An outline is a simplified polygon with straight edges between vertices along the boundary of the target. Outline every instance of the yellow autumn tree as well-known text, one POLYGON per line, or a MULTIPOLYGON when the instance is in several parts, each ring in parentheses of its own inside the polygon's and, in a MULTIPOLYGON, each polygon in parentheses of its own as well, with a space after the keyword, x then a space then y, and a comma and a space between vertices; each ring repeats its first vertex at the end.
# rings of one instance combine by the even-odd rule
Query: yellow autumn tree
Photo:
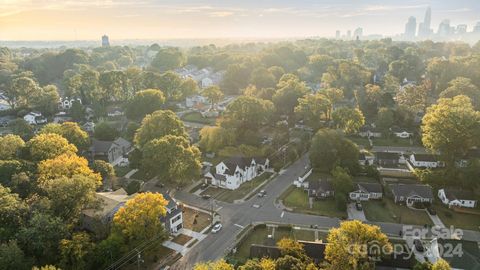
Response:
POLYGON ((96 173, 91 169, 89 168, 87 160, 74 154, 62 154, 58 156, 51 159, 44 160, 39 163, 38 168, 39 180, 40 186, 44 183, 49 180, 53 180, 62 177, 66 177, 70 178, 75 175, 81 175, 86 176, 90 178, 94 178, 97 182, 97 186, 101 186, 102 180, 100 174, 96 173))
POLYGON ((386 235, 382 233, 379 227, 371 225, 365 224, 357 220, 342 222, 339 228, 332 228, 329 232, 327 239, 327 244, 325 252, 325 257, 330 265, 330 269, 374 269, 373 258, 384 255, 382 252, 387 253, 392 251, 392 247, 386 235))
POLYGON ((18 153, 20 149, 24 147, 25 143, 21 137, 16 135, 9 134, 0 138, 0 158, 5 160, 6 159, 14 159, 18 153))
POLYGON ((165 232, 160 218, 166 215, 166 206, 168 202, 161 194, 148 192, 136 195, 134 198, 127 201, 125 205, 117 211, 113 219, 115 228, 119 230, 126 238, 132 242, 141 241, 158 237, 163 238, 165 232))
POLYGON ((27 148, 29 149, 31 159, 35 161, 39 161, 49 159, 51 159, 63 154, 74 154, 78 151, 75 145, 71 144, 63 137, 57 134, 49 133, 45 134, 40 134, 31 139, 27 144, 27 148))
POLYGON ((234 269, 233 265, 230 264, 225 261, 225 260, 222 259, 214 262, 199 263, 195 265, 194 270, 234 270, 234 269))

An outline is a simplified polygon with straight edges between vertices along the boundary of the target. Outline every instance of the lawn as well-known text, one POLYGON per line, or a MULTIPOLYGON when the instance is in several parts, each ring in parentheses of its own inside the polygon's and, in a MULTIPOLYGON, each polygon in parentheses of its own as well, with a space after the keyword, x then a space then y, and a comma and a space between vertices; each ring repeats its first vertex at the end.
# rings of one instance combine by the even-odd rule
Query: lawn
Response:
POLYGON ((146 176, 145 171, 144 171, 140 169, 138 171, 133 174, 130 178, 133 179, 141 180, 146 181, 151 180, 146 178, 148 177, 146 176))
MULTIPOLYGON (((175 251, 160 244, 155 249, 144 252, 142 258, 144 260, 141 265, 142 269, 152 269, 156 268, 161 261, 167 259, 167 258, 175 253, 175 251)), ((135 262, 124 267, 124 269, 131 270, 138 269, 137 265, 135 262)))
POLYGON ((132 170, 131 168, 127 166, 126 167, 122 167, 116 166, 114 168, 116 176, 118 177, 122 177, 126 175, 128 172, 132 170))
POLYGON ((313 208, 309 208, 308 196, 307 192, 299 188, 291 186, 279 197, 283 200, 283 204, 287 207, 291 208, 295 212, 303 213, 308 214, 325 216, 343 218, 347 217, 346 211, 342 211, 337 209, 336 205, 335 200, 331 199, 323 200, 314 200, 313 204, 313 208))
POLYGON ((172 238, 172 242, 176 243, 183 246, 189 241, 193 238, 192 237, 182 234, 181 234, 177 236, 173 239, 172 238))
POLYGON ((442 205, 438 201, 435 204, 435 209, 437 212, 437 214, 446 227, 452 226, 459 228, 470 230, 476 230, 476 231, 480 230, 480 216, 478 215, 462 213, 456 212, 442 205))
POLYGON ((362 202, 362 203, 367 220, 375 222, 382 222, 397 223, 417 225, 424 225, 426 224, 433 225, 432 221, 431 221, 426 212, 422 211, 411 210, 404 205, 395 204, 391 199, 385 198, 380 201, 373 201, 362 202))
POLYGON ((210 125, 214 125, 216 121, 216 119, 214 118, 206 118, 202 116, 199 112, 192 112, 190 113, 184 114, 182 118, 184 121, 198 123, 210 125))
POLYGON ((358 145, 363 145, 361 146, 369 147, 370 145, 369 140, 366 138, 359 137, 355 136, 351 136, 347 137, 347 138, 352 141, 358 145))
POLYGON ((196 232, 200 232, 207 227, 211 225, 211 217, 210 215, 203 212, 197 211, 193 209, 185 207, 183 210, 183 224, 184 228, 192 230, 196 232), (193 221, 196 219, 196 222, 193 221))
MULTIPOLYGON (((237 253, 233 256, 241 262, 245 261, 249 258, 250 254, 250 246, 253 244, 268 244, 268 235, 272 235, 273 232, 272 227, 261 226, 257 226, 247 235, 245 237, 241 244, 237 248, 237 253)), ((290 227, 277 227, 273 235, 274 239, 274 242, 277 242, 283 238, 291 238, 299 240, 310 241, 314 241, 315 239, 314 235, 315 235, 314 231, 301 229, 297 230, 290 227)), ((327 234, 319 232, 319 238, 325 240, 327 234)))
POLYGON ((232 203, 236 200, 242 199, 243 198, 259 185, 269 178, 272 174, 268 172, 264 172, 262 175, 258 176, 250 181, 242 184, 238 189, 234 190, 228 190, 220 188, 216 188, 210 187, 201 193, 201 195, 207 194, 211 196, 217 200, 225 201, 226 202, 232 203))
POLYGON ((374 146, 396 146, 401 147, 418 146, 418 144, 416 144, 415 140, 412 140, 413 144, 412 144, 410 139, 392 138, 387 138, 381 137, 383 138, 372 138, 372 142, 374 146))

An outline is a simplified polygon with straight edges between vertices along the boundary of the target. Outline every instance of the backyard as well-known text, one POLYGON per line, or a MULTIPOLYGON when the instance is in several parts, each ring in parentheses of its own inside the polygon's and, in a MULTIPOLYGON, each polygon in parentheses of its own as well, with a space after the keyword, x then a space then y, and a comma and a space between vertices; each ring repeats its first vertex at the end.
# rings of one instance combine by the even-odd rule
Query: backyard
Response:
POLYGON ((179 234, 179 235, 172 239, 172 242, 176 243, 183 246, 184 245, 189 241, 193 238, 192 237, 187 235, 181 234, 179 234))
POLYGON ((183 115, 182 120, 189 122, 199 123, 204 124, 210 125, 214 125, 216 120, 215 118, 206 118, 202 116, 199 112, 191 112, 183 115))
POLYGON ((435 202, 435 209, 437 214, 446 227, 452 226, 457 227, 463 229, 472 230, 476 230, 476 231, 480 230, 480 215, 469 214, 465 213, 460 213, 446 207, 438 202, 435 202))
POLYGON ((253 190, 260 185, 272 175, 272 173, 266 172, 247 182, 242 184, 238 189, 234 190, 229 190, 221 188, 211 187, 207 188, 206 190, 201 193, 201 195, 209 195, 217 200, 233 203, 236 200, 242 199, 247 195, 253 190))
POLYGON ((338 210, 336 206, 335 200, 331 199, 321 200, 314 200, 312 208, 309 207, 308 195, 306 191, 302 190, 303 189, 291 186, 278 198, 284 201, 282 202, 286 207, 291 208, 293 212, 305 213, 306 214, 326 216, 332 217, 336 217, 342 219, 348 218, 346 211, 338 210))
POLYGON ((367 220, 375 222, 380 222, 399 223, 417 225, 423 225, 427 224, 432 225, 432 222, 426 212, 422 210, 413 210, 408 208, 404 205, 395 204, 391 199, 385 198, 381 201, 377 201, 369 200, 371 201, 362 202, 363 207, 367 220))
POLYGON ((415 146, 419 146, 419 145, 416 140, 412 139, 413 140, 408 139, 396 138, 398 137, 388 138, 383 137, 379 138, 372 138, 372 142, 374 146, 389 146, 404 147, 415 146))
POLYGON ((211 225, 211 216, 207 213, 195 210, 194 209, 185 207, 183 210, 183 224, 184 228, 189 229, 196 232, 200 232, 207 227, 211 225))

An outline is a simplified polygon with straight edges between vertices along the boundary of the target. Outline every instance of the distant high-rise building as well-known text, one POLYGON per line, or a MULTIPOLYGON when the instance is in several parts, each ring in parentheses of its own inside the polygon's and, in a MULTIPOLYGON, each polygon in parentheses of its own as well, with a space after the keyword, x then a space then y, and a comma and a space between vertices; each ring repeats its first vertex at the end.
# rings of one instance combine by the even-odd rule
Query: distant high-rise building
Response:
POLYGON ((103 35, 102 38, 102 47, 109 47, 110 45, 109 41, 109 37, 107 35, 103 35))
POLYGON ((473 32, 478 33, 480 33, 480 22, 477 22, 476 26, 474 27, 473 32))
POLYGON ((336 35, 336 39, 340 39, 341 35, 341 34, 340 30, 337 30, 336 33, 335 37, 336 35))
POLYGON ((447 36, 451 34, 450 20, 446 19, 440 23, 437 34, 440 36, 447 36))
POLYGON ((457 33, 455 34, 465 34, 467 31, 467 25, 465 24, 461 24, 459 25, 458 25, 455 32, 457 33))
POLYGON ((410 17, 409 17, 408 21, 405 26, 405 38, 410 40, 415 38, 416 32, 416 18, 412 16, 410 17))
POLYGON ((359 27, 360 28, 356 28, 353 35, 354 35, 354 39, 358 39, 362 38, 363 32, 363 28, 359 27))
POLYGON ((432 8, 428 7, 425 14, 424 20, 423 22, 419 24, 418 32, 418 36, 421 37, 426 37, 431 35, 432 34, 431 25, 431 9, 432 8))
POLYGON ((347 33, 347 39, 351 39, 351 30, 348 30, 347 33))

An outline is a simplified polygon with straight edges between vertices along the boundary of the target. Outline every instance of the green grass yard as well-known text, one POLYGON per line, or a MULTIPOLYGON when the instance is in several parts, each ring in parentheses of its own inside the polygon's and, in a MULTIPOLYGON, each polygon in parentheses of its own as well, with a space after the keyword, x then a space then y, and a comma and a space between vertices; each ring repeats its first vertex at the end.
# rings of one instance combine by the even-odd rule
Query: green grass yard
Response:
POLYGON ((425 211, 420 211, 409 209, 405 205, 401 205, 395 204, 390 198, 385 198, 381 201, 373 201, 362 202, 363 207, 367 220, 377 222, 401 223, 405 224, 420 225, 426 225, 424 224, 434 225, 430 219, 425 211))
POLYGON ((321 200, 314 200, 312 209, 309 207, 308 196, 307 192, 302 189, 291 186, 278 198, 283 200, 283 204, 287 207, 290 208, 295 212, 303 213, 307 214, 333 217, 337 217, 343 219, 347 218, 347 214, 346 211, 342 211, 337 209, 336 205, 335 200, 331 199, 321 200))
POLYGON ((438 202, 434 203, 434 207, 439 217, 446 227, 452 226, 463 229, 480 231, 480 215, 469 214, 465 213, 460 213, 446 207, 438 202))
POLYGON ((216 120, 215 118, 206 118, 202 116, 199 112, 192 112, 183 115, 182 120, 189 122, 200 123, 202 124, 213 125, 215 124, 216 120))
POLYGON ((373 145, 376 146, 394 146, 403 147, 416 146, 420 146, 416 142, 416 141, 412 139, 412 144, 410 139, 392 138, 387 138, 383 137, 381 138, 372 138, 373 145))
POLYGON ((131 168, 127 166, 126 167, 122 167, 116 166, 114 168, 116 176, 118 177, 122 177, 126 175, 128 172, 132 170, 131 168))

